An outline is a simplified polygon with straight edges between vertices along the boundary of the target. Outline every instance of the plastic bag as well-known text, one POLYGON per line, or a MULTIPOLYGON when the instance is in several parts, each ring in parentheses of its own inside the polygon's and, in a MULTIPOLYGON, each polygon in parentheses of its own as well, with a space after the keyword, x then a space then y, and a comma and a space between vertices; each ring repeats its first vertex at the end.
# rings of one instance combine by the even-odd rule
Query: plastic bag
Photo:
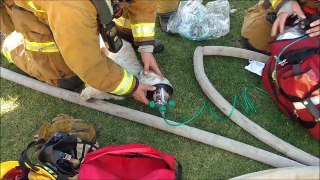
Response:
POLYGON ((229 4, 228 0, 218 0, 210 2, 205 6, 202 4, 203 0, 191 0, 187 1, 181 1, 176 14, 170 17, 167 28, 171 33, 177 33, 186 38, 192 40, 196 40, 215 39, 225 35, 229 32, 230 26, 229 8, 229 4))

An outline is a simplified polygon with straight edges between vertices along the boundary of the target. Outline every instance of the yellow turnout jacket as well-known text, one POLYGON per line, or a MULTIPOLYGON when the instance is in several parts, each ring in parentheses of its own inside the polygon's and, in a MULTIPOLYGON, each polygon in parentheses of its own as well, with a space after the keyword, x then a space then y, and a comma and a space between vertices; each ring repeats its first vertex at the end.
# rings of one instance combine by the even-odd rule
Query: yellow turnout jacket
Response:
POLYGON ((97 16, 97 11, 93 4, 90 0, 45 0, 47 1, 37 0, 32 1, 24 0, 3 0, 0 6, 1 10, 1 32, 8 34, 14 30, 22 34, 22 42, 15 49, 11 50, 3 48, 3 53, 8 59, 13 61, 18 67, 30 75, 49 84, 56 86, 62 86, 62 83, 74 78, 78 77, 84 82, 101 91, 108 92, 118 95, 124 95, 128 94, 134 90, 138 84, 137 80, 129 73, 103 54, 100 52, 97 16))

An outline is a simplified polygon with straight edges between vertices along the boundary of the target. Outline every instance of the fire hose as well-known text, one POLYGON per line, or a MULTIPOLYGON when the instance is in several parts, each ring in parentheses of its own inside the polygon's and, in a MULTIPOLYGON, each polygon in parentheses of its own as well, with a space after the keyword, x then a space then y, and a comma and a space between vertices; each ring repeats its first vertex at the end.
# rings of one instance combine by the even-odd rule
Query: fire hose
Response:
POLYGON ((247 180, 268 179, 268 180, 275 179, 284 179, 288 180, 293 179, 299 179, 303 180, 308 179, 308 180, 315 179, 320 179, 320 171, 319 166, 307 166, 303 167, 297 167, 279 168, 262 171, 247 174, 232 178, 229 180, 243 180, 243 179, 247 180))
MULTIPOLYGON (((235 153, 260 162, 276 167, 300 167, 304 165, 292 160, 255 147, 218 135, 212 133, 188 126, 172 127, 165 124, 160 117, 158 117, 142 112, 103 101, 97 100, 83 101, 78 93, 55 87, 11 71, 1 67, 0 70, 0 76, 4 79, 52 96, 58 98, 83 106, 93 109, 115 116, 129 120, 165 131, 200 142, 235 153)), ((167 120, 172 123, 174 122, 167 120)))
MULTIPOLYGON (((220 94, 212 85, 209 80, 204 71, 203 56, 213 55, 218 56, 227 56, 245 59, 249 59, 258 61, 265 62, 270 58, 263 54, 243 49, 230 47, 216 46, 208 46, 206 47, 197 47, 195 51, 193 60, 194 64, 194 70, 196 78, 199 84, 204 92, 208 97, 225 115, 229 114, 233 107, 228 101, 223 98, 220 94)), ((230 119, 242 128, 263 142, 270 146, 289 157, 293 159, 306 165, 319 166, 320 162, 319 158, 311 155, 299 149, 284 141, 272 134, 253 122, 236 109, 230 118, 230 119)))

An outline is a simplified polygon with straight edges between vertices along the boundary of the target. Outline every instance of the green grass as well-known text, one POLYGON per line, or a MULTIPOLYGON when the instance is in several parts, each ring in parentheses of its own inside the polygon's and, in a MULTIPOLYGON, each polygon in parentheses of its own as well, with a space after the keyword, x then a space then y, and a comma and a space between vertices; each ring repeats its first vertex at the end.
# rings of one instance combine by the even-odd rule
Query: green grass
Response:
MULTIPOLYGON (((16 107, 10 111, 1 111, 1 161, 12 160, 17 160, 21 152, 32 139, 42 122, 49 121, 54 118, 56 114, 62 113, 86 120, 96 125, 99 130, 98 140, 101 146, 116 145, 131 143, 141 143, 149 145, 170 154, 175 155, 183 167, 183 179, 225 179, 248 173, 273 168, 256 161, 216 148, 162 131, 119 118, 61 100, 1 79, 1 109, 10 102, 16 107)), ((242 1, 230 0, 231 8, 236 8, 237 12, 231 15, 231 32, 226 36, 218 39, 198 42, 190 41, 178 36, 170 36, 157 29, 157 37, 166 44, 165 52, 155 56, 162 71, 174 86, 174 98, 176 102, 176 107, 168 111, 168 118, 180 121, 190 118, 201 106, 204 101, 209 101, 199 86, 194 75, 192 62, 194 49, 198 46, 221 45, 227 46, 240 47, 240 33, 244 11, 258 1, 242 1)), ((250 119, 275 135, 297 147, 318 157, 320 156, 319 143, 310 136, 305 129, 293 123, 283 115, 269 97, 255 90, 251 90, 250 94, 258 110, 258 113, 247 115, 250 119)), ((232 58, 212 57, 205 57, 205 70, 212 83, 227 100, 232 103, 234 95, 240 95, 243 89, 251 84, 261 87, 261 78, 245 70, 246 60, 232 58)), ((274 150, 243 130, 230 120, 222 122, 213 118, 208 113, 204 113, 196 120, 188 125, 236 140, 279 154, 274 150)), ((114 103, 157 115, 157 112, 132 100, 128 100, 114 103)), ((13 65, 1 60, 1 66, 22 73, 13 65)), ((223 115, 213 104, 209 103, 217 114, 223 115)))

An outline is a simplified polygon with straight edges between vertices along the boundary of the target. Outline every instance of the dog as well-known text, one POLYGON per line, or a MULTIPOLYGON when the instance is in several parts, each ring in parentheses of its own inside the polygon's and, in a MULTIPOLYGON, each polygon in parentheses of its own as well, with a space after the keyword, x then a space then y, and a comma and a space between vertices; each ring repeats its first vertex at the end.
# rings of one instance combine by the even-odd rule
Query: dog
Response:
MULTIPOLYGON (((123 41, 123 45, 121 49, 120 49, 118 53, 113 53, 109 51, 108 50, 105 45, 103 41, 101 35, 100 37, 100 46, 101 50, 104 54, 126 70, 131 74, 138 78, 140 83, 142 83, 146 85, 153 85, 159 83, 160 83, 165 80, 167 81, 166 79, 159 76, 154 73, 155 72, 149 71, 147 76, 143 72, 143 68, 137 57, 135 52, 132 46, 128 41, 122 40, 123 41)), ((90 86, 89 86, 82 90, 80 97, 85 101, 86 101, 92 98, 103 100, 111 100, 109 99, 118 100, 122 100, 125 98, 123 97, 114 95, 109 93, 103 92, 100 91, 90 86)), ((170 82, 165 82, 168 83, 170 82)))

